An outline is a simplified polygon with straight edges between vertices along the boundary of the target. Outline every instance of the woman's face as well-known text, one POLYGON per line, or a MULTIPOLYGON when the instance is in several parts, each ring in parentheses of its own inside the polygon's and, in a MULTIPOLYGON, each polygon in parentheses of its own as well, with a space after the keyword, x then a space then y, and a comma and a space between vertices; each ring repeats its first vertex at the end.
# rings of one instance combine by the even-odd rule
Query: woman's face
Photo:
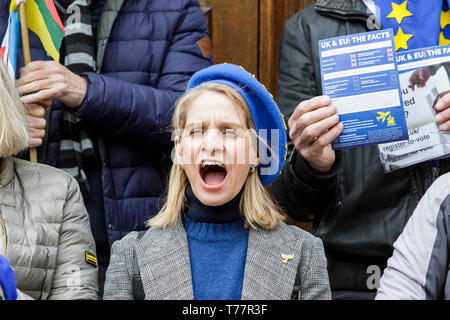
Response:
POLYGON ((245 111, 223 93, 211 91, 205 91, 193 100, 187 110, 185 127, 180 137, 175 140, 178 159, 182 161, 184 168, 192 189, 197 198, 204 204, 210 206, 218 206, 226 203, 233 199, 241 190, 248 176, 251 165, 257 166, 258 162, 255 144, 249 129, 246 125, 245 111))

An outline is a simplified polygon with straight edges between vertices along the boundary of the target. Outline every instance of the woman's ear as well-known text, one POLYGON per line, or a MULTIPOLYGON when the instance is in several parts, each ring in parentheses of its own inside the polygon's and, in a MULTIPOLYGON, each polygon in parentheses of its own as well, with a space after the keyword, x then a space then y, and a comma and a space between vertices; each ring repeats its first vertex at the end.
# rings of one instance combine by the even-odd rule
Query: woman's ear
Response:
POLYGON ((182 160, 183 152, 182 148, 180 144, 180 137, 181 136, 177 135, 174 140, 174 145, 175 151, 174 158, 173 160, 174 164, 179 164, 181 167, 183 163, 182 160))
POLYGON ((250 133, 250 140, 251 142, 250 149, 249 164, 255 167, 255 168, 260 164, 260 160, 258 154, 258 137, 256 133, 256 130, 252 128, 253 129, 249 129, 250 133))
POLYGON ((260 163, 260 161, 259 157, 255 157, 251 163, 256 169, 259 165, 260 163))

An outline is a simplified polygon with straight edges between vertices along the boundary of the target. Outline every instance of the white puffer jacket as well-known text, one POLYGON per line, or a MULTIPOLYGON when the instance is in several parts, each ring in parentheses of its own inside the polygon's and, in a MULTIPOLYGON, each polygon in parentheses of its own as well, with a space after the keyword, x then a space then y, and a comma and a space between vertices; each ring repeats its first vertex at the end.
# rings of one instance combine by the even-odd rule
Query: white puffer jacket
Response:
POLYGON ((95 244, 90 227, 89 218, 76 180, 63 171, 44 165, 12 158, 0 159, 0 253, 7 257, 16 275, 19 299, 98 299, 98 287, 95 244))

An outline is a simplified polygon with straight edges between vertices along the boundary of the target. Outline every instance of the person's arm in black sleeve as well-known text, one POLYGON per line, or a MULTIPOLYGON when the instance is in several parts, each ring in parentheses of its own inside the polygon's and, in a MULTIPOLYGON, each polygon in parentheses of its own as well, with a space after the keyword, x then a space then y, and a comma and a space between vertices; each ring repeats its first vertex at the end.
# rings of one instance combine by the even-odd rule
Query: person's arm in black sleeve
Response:
POLYGON ((342 131, 342 126, 338 124, 338 119, 335 108, 330 103, 329 98, 317 97, 320 93, 317 87, 314 63, 318 63, 318 57, 313 57, 308 33, 309 27, 303 24, 302 15, 296 15, 286 23, 280 43, 279 78, 279 102, 281 111, 289 118, 289 136, 295 151, 291 155, 280 176, 272 185, 272 189, 281 207, 292 217, 298 220, 311 220, 315 216, 321 215, 325 209, 335 203, 337 179, 337 169, 339 165, 339 154, 333 151, 330 143, 342 131))
POLYGON ((339 152, 336 153, 336 160, 329 173, 324 174, 316 173, 301 156, 297 151, 294 151, 288 161, 285 162, 284 167, 280 175, 272 184, 271 188, 281 208, 291 217, 299 221, 311 221, 319 218, 329 205, 335 203, 336 196, 337 174, 337 168, 339 167, 341 157, 339 152))

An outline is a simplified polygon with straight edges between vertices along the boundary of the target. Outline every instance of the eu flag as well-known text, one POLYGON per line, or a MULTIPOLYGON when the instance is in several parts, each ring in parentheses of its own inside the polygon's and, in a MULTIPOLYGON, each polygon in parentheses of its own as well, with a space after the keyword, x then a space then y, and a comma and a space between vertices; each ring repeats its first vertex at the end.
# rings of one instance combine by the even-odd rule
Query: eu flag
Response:
POLYGON ((381 24, 383 28, 393 28, 395 36, 395 40, 396 50, 407 50, 431 46, 450 44, 450 12, 449 8, 450 0, 375 0, 380 19, 381 24))

